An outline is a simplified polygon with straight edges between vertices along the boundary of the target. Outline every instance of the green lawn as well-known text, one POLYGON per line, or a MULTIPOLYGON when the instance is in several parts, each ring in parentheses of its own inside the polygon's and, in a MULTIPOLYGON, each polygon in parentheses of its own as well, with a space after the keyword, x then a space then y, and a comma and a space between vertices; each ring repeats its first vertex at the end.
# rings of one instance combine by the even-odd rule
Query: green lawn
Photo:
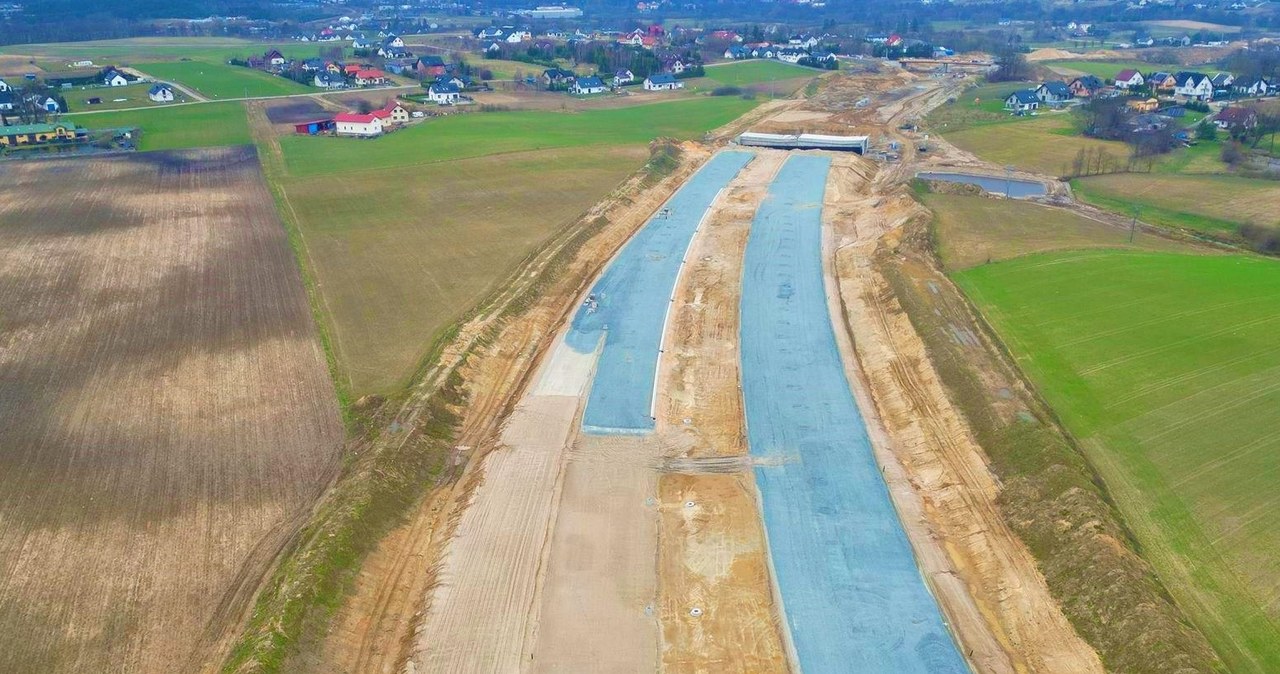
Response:
POLYGON ((70 115, 66 118, 91 129, 101 128, 139 127, 143 129, 140 150, 156 150, 250 144, 252 140, 243 107, 238 101, 185 105, 179 105, 148 110, 134 110, 96 114, 70 115))
POLYGON ((637 106, 584 111, 576 113, 529 111, 462 114, 438 118, 374 140, 333 137, 288 136, 280 139, 288 172, 296 176, 328 174, 359 169, 375 169, 412 166, 441 161, 528 150, 595 145, 606 146, 647 143, 658 137, 695 139, 749 111, 756 103, 735 97, 700 97, 684 100, 637 106))
POLYGON ((1082 251, 1033 255, 968 269, 955 275, 1093 462, 1163 581, 1234 672, 1280 672, 1280 623, 1276 605, 1280 587, 1280 413, 1280 348, 1275 347, 1280 318, 1280 262, 1243 255, 1205 256, 1113 251, 1082 251))
POLYGON ((1242 224, 1280 225, 1280 182, 1220 175, 1118 174, 1072 180, 1072 186, 1077 196, 1087 202, 1121 213, 1130 213, 1136 205, 1140 218, 1145 221, 1175 228, 1188 228, 1202 231, 1232 233, 1242 224))
POLYGON ((705 77, 727 86, 742 86, 803 77, 821 75, 824 71, 774 60, 760 59, 750 59, 705 68, 705 77))
POLYGON ((135 67, 159 80, 180 83, 209 98, 232 98, 276 96, 312 92, 317 90, 288 79, 245 67, 202 61, 174 61, 141 64, 135 67))

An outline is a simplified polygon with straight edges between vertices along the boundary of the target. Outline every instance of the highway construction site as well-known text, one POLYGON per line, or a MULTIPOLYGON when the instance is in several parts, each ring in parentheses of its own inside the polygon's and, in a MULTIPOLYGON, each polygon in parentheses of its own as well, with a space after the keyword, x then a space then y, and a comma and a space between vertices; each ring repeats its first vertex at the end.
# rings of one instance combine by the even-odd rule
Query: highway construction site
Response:
POLYGON ((834 79, 814 97, 770 103, 716 133, 716 142, 681 144, 679 165, 658 182, 635 180, 583 218, 597 227, 528 305, 515 315, 483 314, 461 328, 457 342, 473 346, 454 362, 470 391, 453 458, 459 477, 435 493, 373 554, 325 642, 323 659, 350 672, 689 671, 1102 672, 1100 660, 1065 618, 1031 554, 1000 514, 997 482, 961 414, 953 407, 912 326, 870 260, 874 251, 922 212, 906 188, 917 169, 982 166, 944 147, 923 164, 904 125, 954 94, 964 82, 895 72, 834 79), (726 146, 748 129, 765 133, 867 136, 872 148, 903 147, 901 161, 879 162, 856 153, 726 146))

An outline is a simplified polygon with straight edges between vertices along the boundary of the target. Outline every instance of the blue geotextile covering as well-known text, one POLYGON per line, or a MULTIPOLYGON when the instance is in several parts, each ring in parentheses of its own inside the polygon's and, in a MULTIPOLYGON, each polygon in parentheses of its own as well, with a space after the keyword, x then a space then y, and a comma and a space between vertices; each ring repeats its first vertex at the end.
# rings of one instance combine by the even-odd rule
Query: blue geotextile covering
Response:
POLYGON ((796 657, 804 673, 960 673, 969 671, 943 621, 938 605, 925 585, 872 452, 865 426, 849 387, 837 347, 824 290, 821 253, 821 207, 830 160, 822 156, 800 155, 790 158, 778 174, 754 220, 747 247, 741 301, 741 348, 743 391, 751 456, 764 459, 755 470, 772 561, 796 657))
POLYGON ((652 397, 665 319, 685 254, 698 227, 720 190, 730 182, 754 155, 748 152, 721 152, 704 165, 660 210, 617 255, 594 286, 588 300, 579 308, 565 342, 579 353, 593 352, 604 339, 583 417, 583 430, 599 433, 644 433, 653 430, 652 397))

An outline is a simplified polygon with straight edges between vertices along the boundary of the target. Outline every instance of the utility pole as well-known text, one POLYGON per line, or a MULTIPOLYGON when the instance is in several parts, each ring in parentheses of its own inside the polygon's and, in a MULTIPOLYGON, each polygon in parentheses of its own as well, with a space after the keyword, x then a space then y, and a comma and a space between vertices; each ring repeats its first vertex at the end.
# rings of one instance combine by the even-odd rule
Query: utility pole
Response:
POLYGON ((1131 245, 1134 241, 1136 229, 1136 224, 1139 212, 1139 207, 1135 205, 1133 208, 1133 216, 1131 221, 1131 225, 1128 241, 1131 245))
POLYGON ((1011 165, 1005 165, 1006 185, 1006 198, 1011 198, 1011 178, 1014 167, 1011 165))

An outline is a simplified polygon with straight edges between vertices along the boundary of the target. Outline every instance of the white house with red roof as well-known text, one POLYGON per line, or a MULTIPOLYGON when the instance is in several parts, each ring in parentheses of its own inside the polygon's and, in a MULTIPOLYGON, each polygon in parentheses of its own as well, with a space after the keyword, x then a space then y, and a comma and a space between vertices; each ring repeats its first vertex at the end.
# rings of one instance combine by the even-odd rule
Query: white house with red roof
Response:
POLYGON ((1124 69, 1117 73, 1114 82, 1115 86, 1119 89, 1128 89, 1141 87, 1145 84, 1145 80, 1141 72, 1135 69, 1124 69))
POLYGON ((335 131, 337 135, 364 137, 373 137, 381 135, 384 131, 384 125, 383 118, 375 114, 341 113, 334 117, 335 131))
POLYGON ((388 80, 386 75, 383 71, 376 69, 358 70, 355 74, 355 81, 357 86, 362 87, 386 84, 388 80))

